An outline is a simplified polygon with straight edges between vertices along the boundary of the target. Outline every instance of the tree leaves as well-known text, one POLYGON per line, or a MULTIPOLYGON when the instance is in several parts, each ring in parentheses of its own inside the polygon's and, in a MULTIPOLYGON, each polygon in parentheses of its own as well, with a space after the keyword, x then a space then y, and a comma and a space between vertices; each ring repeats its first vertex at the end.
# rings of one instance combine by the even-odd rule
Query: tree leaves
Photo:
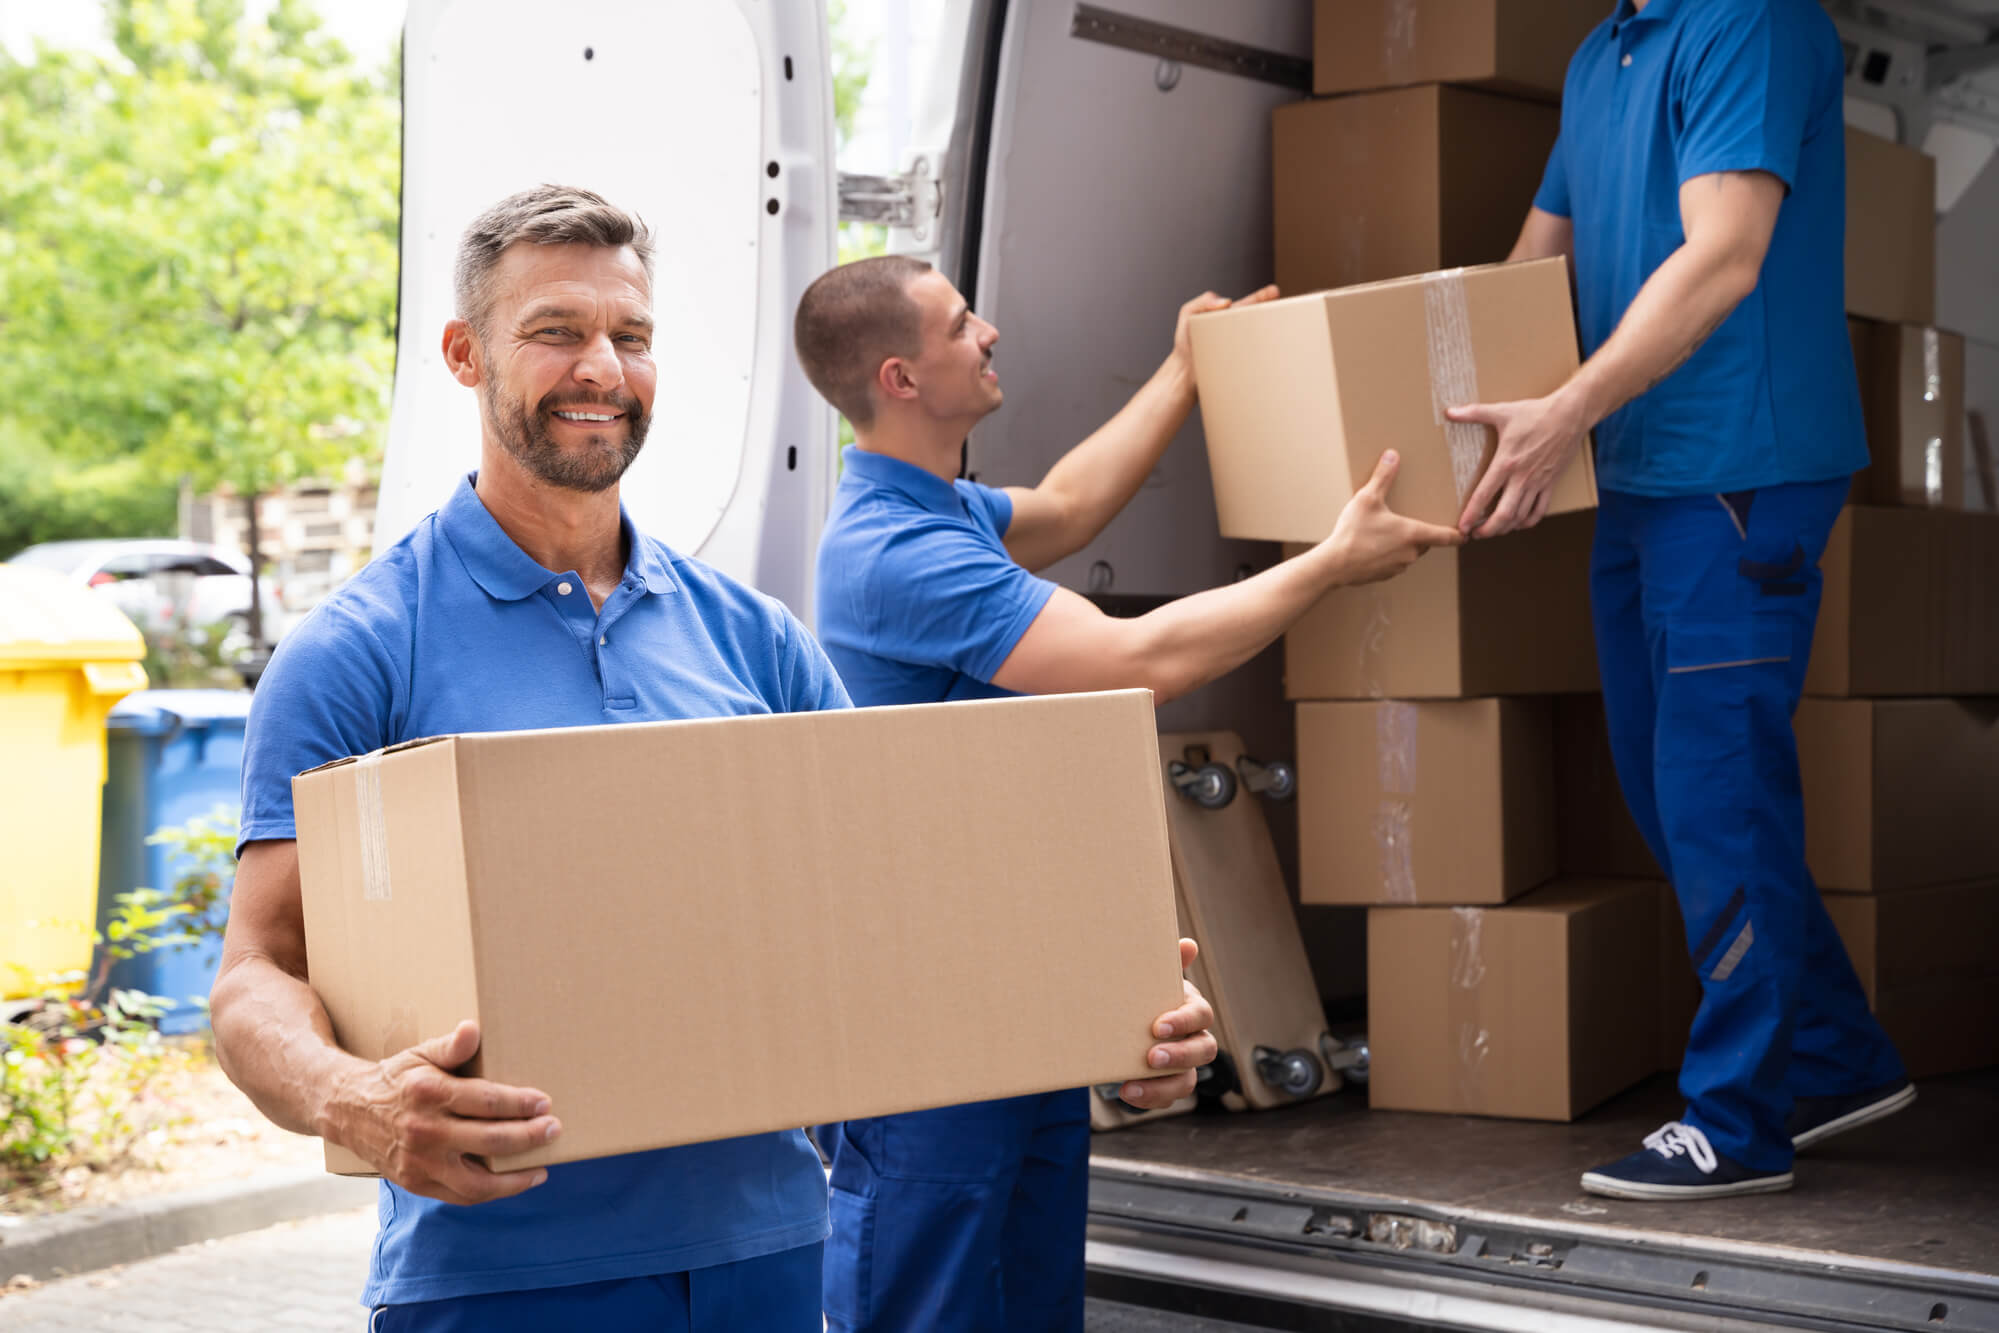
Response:
POLYGON ((380 72, 360 68, 299 0, 281 0, 261 24, 246 21, 240 0, 112 0, 106 7, 116 55, 46 50, 31 64, 0 60, 0 325, 0 451, 14 439, 80 466, 129 457, 167 488, 185 474, 204 490, 223 483, 252 492, 333 469, 348 456, 380 453, 392 370, 397 271, 398 113, 393 84, 380 72))

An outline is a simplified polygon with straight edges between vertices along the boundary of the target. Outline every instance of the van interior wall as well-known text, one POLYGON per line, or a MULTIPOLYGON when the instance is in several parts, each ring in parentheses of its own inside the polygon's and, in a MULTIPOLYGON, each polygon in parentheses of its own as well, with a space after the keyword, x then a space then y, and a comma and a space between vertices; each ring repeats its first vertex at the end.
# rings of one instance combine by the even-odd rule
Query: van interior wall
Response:
POLYGON ((1939 326, 1965 335, 1965 396, 1970 428, 1966 433, 1967 499, 1973 502, 1982 494, 1984 509, 1999 508, 1994 479, 1988 472, 1981 481, 1980 468, 1999 466, 1999 242, 1999 156, 1990 161, 1951 210, 1938 221, 1936 267, 1938 278, 1937 315, 1939 326), (1985 452, 1981 460, 1979 445, 1982 440, 1985 452))
MULTIPOLYGON (((980 312, 1002 332, 994 361, 1008 396, 1004 407, 974 432, 969 469, 988 485, 1034 484, 1061 455, 1121 408, 1167 355, 1178 307, 1207 288, 1235 297, 1272 279, 1270 113, 1301 91, 1073 37, 1068 0, 1011 0, 1002 44, 975 295, 980 312)), ((1218 532, 1198 409, 1132 503, 1095 544, 1044 572, 1081 593, 1107 593, 1132 610, 1264 569, 1279 557, 1275 545, 1222 540, 1218 532)), ((1274 647, 1243 669, 1159 710, 1162 730, 1234 729, 1258 757, 1293 757, 1292 709, 1283 701, 1281 648, 1274 647)), ((1221 6, 1206 0, 1119 0, 1117 12, 1305 59, 1311 55, 1311 0, 1221 6)), ((1356 1007, 1365 990, 1365 916, 1357 909, 1313 907, 1300 917, 1316 975, 1334 1013, 1356 1007)), ((1264 803, 1288 882, 1296 884, 1296 806, 1264 803)))

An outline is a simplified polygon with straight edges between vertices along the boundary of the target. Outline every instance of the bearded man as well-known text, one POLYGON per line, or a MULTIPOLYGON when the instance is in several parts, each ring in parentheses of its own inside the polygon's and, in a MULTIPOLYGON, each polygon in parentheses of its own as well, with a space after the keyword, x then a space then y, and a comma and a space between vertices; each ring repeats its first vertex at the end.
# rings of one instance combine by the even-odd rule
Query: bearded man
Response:
MULTIPOLYGON (((848 696, 816 642, 780 604, 639 532, 620 507, 617 483, 642 446, 654 397, 650 236, 638 218, 583 190, 544 185, 506 198, 471 223, 456 262, 456 316, 443 330, 444 361, 455 379, 479 393, 482 459, 443 505, 320 606, 280 647, 261 683, 248 722, 239 867, 225 949, 211 1004, 218 1059, 275 1123, 346 1146, 381 1171, 381 1226, 364 1295, 374 1333, 533 1329, 818 1331, 822 1248, 828 1228, 826 1178, 803 1132, 773 1133, 520 1171, 494 1172, 485 1162, 555 1140, 562 1126, 543 1092, 455 1075, 480 1044, 471 1021, 379 1062, 344 1054, 309 983, 290 779, 308 767, 422 736, 848 707, 848 696)), ((1156 1105, 1192 1088, 1191 1066, 1214 1054, 1206 1003, 1195 999, 1162 1019, 1185 1039, 1155 1046, 1156 1105)), ((617 838, 617 826, 548 828, 550 839, 617 838)), ((591 891, 583 884, 550 884, 551 895, 591 891)))

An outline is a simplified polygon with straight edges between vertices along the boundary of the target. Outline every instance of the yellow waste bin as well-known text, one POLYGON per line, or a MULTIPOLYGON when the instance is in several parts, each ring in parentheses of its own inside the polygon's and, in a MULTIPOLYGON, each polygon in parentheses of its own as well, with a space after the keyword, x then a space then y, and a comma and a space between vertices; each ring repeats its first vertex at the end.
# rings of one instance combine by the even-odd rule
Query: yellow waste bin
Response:
POLYGON ((38 992, 60 977, 78 981, 91 962, 99 867, 102 790, 106 774, 106 715, 123 696, 146 687, 143 636, 114 604, 53 571, 0 563, 0 995, 10 1000, 38 992))

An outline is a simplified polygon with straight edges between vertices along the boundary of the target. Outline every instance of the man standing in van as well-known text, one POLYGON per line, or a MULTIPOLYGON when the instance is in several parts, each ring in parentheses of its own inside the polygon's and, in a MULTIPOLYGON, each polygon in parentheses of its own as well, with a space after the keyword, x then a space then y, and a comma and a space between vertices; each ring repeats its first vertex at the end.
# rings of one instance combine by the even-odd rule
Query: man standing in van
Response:
POLYGON ((1538 522, 1551 482, 1594 428, 1601 499, 1592 569, 1593 608, 1613 752, 1626 801, 1676 889, 1704 995, 1680 1073, 1687 1109, 1629 1156, 1583 1175, 1585 1190, 1626 1199, 1693 1199, 1789 1189, 1795 1150, 1905 1107, 1915 1096, 1896 1051, 1874 1019, 1805 864, 1798 760, 1790 721, 1801 691, 1821 593, 1820 558, 1854 472, 1868 461, 1843 306, 1843 49, 1816 0, 1623 0, 1576 52, 1567 74, 1559 138, 1512 258, 1572 257, 1587 361, 1563 388, 1541 400, 1473 406, 1453 414, 1498 430, 1497 457, 1462 515, 1465 532, 1491 536, 1538 522))
MULTIPOLYGON (((506 198, 471 223, 457 256, 456 309, 441 342, 447 369, 479 398, 481 461, 438 510, 321 605, 281 646, 257 692, 247 730, 239 872, 212 1011, 218 1059, 276 1124, 348 1147, 382 1173, 381 1227, 363 1299, 375 1309, 370 1333, 484 1333, 557 1329, 817 1333, 827 1192, 819 1160, 799 1130, 525 1170, 495 1173, 485 1162, 555 1140, 561 1110, 539 1091, 454 1075, 480 1044, 470 1021, 379 1062, 341 1052, 309 980, 290 779, 304 769, 420 736, 840 708, 849 700, 816 642, 781 605, 637 531, 619 504, 618 482, 645 439, 655 394, 650 235, 638 218, 583 190, 544 185, 506 198)), ((1130 1085, 1133 1097, 1163 1103, 1192 1090, 1192 1068, 1214 1054, 1208 1006, 1196 999, 1160 1019, 1150 1063, 1162 1076, 1130 1085)), ((551 841, 618 838, 617 825, 548 828, 551 841)), ((670 1032, 675 1014, 651 1016, 670 1032)))
MULTIPOLYGON (((1136 619, 1113 619, 1083 597, 1032 573, 1088 545, 1135 494, 1196 402, 1186 324, 1191 315, 1230 304, 1209 294, 1182 307, 1169 357, 1120 413, 1058 462, 1038 486, 997 489, 956 478, 962 441, 1003 399, 992 361, 998 335, 929 264, 895 255, 848 264, 821 277, 800 301, 794 339, 805 374, 856 430, 817 559, 820 638, 857 703, 867 706, 1142 686, 1169 700, 1227 673, 1265 648, 1330 588, 1392 577, 1431 546, 1457 544, 1459 533, 1392 514, 1384 502, 1398 459, 1387 453, 1326 542, 1244 582, 1186 597, 1136 619)), ((1085 1090, 860 1121, 829 1129, 833 1227, 825 1263, 829 1329, 1021 1333, 1082 1329, 1089 1122, 1085 1090)))

